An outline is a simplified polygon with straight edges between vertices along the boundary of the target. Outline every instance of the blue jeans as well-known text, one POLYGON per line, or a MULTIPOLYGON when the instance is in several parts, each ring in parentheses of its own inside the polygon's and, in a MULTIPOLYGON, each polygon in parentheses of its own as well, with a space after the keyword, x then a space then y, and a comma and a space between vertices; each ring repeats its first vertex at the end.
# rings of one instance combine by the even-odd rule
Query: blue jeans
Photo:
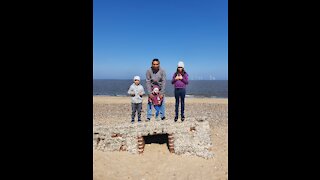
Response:
POLYGON ((186 89, 184 88, 175 88, 174 92, 175 98, 175 117, 178 117, 179 107, 179 99, 181 99, 181 117, 184 117, 184 115, 185 101, 186 89))
MULTIPOLYGON (((163 101, 161 106, 160 107, 160 116, 161 118, 165 117, 165 97, 163 97, 163 101)), ((152 106, 153 106, 151 102, 148 102, 147 107, 147 118, 148 118, 150 119, 152 115, 152 106)))
POLYGON ((161 109, 161 106, 157 105, 154 105, 154 107, 156 111, 155 116, 158 117, 161 109))

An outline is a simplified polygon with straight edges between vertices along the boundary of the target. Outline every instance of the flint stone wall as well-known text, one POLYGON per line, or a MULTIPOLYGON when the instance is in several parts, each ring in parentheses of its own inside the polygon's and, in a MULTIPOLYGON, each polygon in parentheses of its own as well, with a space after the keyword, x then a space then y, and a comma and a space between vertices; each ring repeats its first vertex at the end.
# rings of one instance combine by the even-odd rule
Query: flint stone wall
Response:
POLYGON ((93 144, 94 148, 99 150, 106 151, 127 151, 133 154, 138 154, 138 137, 162 134, 173 134, 174 143, 174 153, 180 155, 193 155, 205 158, 212 158, 213 154, 211 151, 212 143, 210 135, 210 129, 208 121, 201 119, 187 119, 189 120, 181 123, 166 120, 164 121, 158 121, 144 122, 131 124, 130 122, 113 126, 104 126, 100 125, 94 126, 94 135, 93 144))

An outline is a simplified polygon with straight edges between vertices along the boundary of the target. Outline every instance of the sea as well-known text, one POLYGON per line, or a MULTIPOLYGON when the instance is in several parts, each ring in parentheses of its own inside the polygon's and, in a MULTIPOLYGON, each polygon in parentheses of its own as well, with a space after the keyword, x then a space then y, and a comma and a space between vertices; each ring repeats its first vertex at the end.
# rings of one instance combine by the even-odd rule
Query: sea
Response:
MULTIPOLYGON (((218 98, 228 98, 228 80, 189 80, 189 83, 186 88, 186 97, 197 97, 218 98)), ((93 95, 96 96, 128 96, 127 92, 130 86, 134 82, 130 79, 131 80, 105 79, 93 79, 93 95)), ((167 80, 166 84, 165 95, 168 97, 174 97, 174 88, 172 84, 171 85, 171 80, 167 80)), ((144 80, 139 81, 146 91, 146 81, 144 80)))

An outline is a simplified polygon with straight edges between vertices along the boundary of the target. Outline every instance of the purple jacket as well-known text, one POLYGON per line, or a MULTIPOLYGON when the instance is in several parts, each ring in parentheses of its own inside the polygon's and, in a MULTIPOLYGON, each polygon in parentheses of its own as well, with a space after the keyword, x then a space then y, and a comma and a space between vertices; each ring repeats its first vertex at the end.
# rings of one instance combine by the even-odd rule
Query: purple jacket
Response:
POLYGON ((185 75, 184 73, 183 78, 182 80, 175 80, 176 74, 177 73, 174 73, 172 79, 171 83, 174 84, 174 88, 186 88, 186 86, 188 83, 188 75, 185 71, 185 75))

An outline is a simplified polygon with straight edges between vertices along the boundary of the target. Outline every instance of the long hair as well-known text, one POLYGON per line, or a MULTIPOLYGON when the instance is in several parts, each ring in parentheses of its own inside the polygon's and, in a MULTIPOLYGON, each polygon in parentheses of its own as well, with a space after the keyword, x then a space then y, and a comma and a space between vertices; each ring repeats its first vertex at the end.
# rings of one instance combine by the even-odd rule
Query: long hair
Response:
MULTIPOLYGON (((186 72, 184 68, 182 68, 181 76, 182 75, 183 77, 186 72)), ((178 73, 181 73, 178 71, 178 67, 175 73, 175 77, 178 73)))

